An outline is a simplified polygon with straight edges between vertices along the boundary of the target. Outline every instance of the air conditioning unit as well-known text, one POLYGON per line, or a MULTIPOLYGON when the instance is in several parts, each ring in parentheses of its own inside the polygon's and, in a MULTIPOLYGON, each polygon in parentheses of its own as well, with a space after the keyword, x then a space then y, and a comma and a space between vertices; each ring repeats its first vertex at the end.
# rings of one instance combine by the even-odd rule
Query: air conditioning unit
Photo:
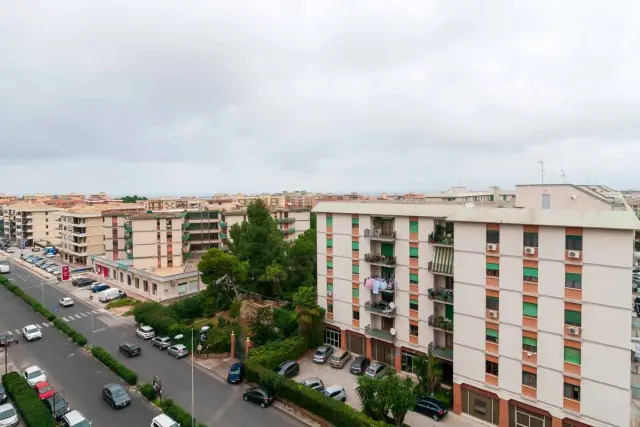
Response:
POLYGON ((487 244, 487 250, 489 251, 493 251, 497 250, 497 245, 495 244, 487 244))
POLYGON ((528 255, 535 255, 535 247, 525 247, 524 249, 524 253, 528 255))
POLYGON ((332 293, 333 295, 332 291, 328 291, 327 294, 328 297, 332 297, 332 293))
POLYGON ((489 317, 494 318, 498 318, 498 312, 494 310, 489 310, 488 315, 489 313, 489 317))
POLYGON ((574 335, 579 335, 580 331, 580 328, 578 327, 569 327, 568 330, 569 334, 574 335))
POLYGON ((580 259, 580 251, 569 251, 568 253, 568 257, 574 259, 580 259))

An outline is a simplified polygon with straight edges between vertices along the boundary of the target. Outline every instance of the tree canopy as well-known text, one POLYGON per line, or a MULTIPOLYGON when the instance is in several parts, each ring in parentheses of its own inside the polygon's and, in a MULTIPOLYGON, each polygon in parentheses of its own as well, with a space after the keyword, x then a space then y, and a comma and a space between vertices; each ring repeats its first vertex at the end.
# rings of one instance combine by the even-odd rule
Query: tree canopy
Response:
POLYGON ((134 195, 132 196, 126 196, 122 197, 122 202, 125 203, 136 203, 137 201, 148 200, 147 197, 146 197, 134 195))

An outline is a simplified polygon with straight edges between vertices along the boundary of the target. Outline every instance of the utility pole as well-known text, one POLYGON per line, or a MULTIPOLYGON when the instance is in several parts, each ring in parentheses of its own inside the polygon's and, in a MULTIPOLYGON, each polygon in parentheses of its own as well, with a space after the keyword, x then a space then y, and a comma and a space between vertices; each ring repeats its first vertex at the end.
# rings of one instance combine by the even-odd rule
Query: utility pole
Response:
POLYGON ((194 339, 194 330, 192 327, 191 334, 191 389, 191 407, 192 427, 195 427, 195 422, 194 401, 194 361, 195 357, 193 353, 194 339))

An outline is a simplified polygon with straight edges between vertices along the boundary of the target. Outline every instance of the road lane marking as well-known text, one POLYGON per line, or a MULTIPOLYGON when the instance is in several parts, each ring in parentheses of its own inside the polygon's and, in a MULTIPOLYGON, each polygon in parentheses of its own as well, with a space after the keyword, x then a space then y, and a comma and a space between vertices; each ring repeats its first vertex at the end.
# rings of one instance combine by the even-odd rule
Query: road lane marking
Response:
POLYGON ((79 313, 80 316, 85 317, 87 316, 83 313, 79 313))
POLYGON ((65 322, 69 322, 69 319, 65 318, 67 317, 62 317, 62 318, 65 322))
POLYGON ((95 314, 97 314, 95 315, 100 314, 100 312, 96 310, 92 310, 91 313, 95 314))
POLYGON ((109 327, 103 327, 105 328, 101 328, 93 331, 93 333, 96 333, 104 331, 109 329, 109 327))
POLYGON ((45 322, 43 322, 42 325, 47 328, 49 327, 49 324, 45 322))
POLYGON ((20 335, 20 330, 18 329, 13 330, 17 333, 16 334, 20 335))
POLYGON ((81 319, 82 317, 79 315, 77 314, 75 315, 77 319, 81 319))

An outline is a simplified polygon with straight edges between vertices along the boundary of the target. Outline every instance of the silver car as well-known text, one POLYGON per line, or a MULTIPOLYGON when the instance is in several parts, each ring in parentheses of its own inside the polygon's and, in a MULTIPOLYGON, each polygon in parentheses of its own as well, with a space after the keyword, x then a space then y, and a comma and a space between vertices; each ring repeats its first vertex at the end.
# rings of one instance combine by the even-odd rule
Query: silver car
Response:
POLYGON ((173 356, 177 359, 187 356, 189 352, 187 348, 187 347, 182 344, 177 344, 175 345, 169 346, 167 349, 167 353, 173 356))
POLYGON ((315 377, 311 378, 305 379, 299 382, 299 384, 303 385, 312 389, 318 391, 322 392, 324 390, 324 386, 323 382, 320 378, 315 377))
POLYGON ((383 363, 379 362, 372 362, 367 369, 363 375, 368 376, 374 378, 380 378, 390 373, 391 371, 388 366, 383 363))
POLYGON ((19 420, 18 415, 14 407, 11 403, 8 403, 0 405, 0 426, 5 427, 12 427, 18 425, 19 420))
POLYGON ((345 402, 347 397, 346 392, 343 387, 342 387, 338 385, 333 385, 328 387, 324 390, 324 394, 327 396, 339 401, 344 402, 345 402))
POLYGON ((318 348, 314 354, 313 361, 315 363, 323 364, 328 361, 333 353, 333 347, 332 347, 328 345, 323 345, 319 347, 318 348))

